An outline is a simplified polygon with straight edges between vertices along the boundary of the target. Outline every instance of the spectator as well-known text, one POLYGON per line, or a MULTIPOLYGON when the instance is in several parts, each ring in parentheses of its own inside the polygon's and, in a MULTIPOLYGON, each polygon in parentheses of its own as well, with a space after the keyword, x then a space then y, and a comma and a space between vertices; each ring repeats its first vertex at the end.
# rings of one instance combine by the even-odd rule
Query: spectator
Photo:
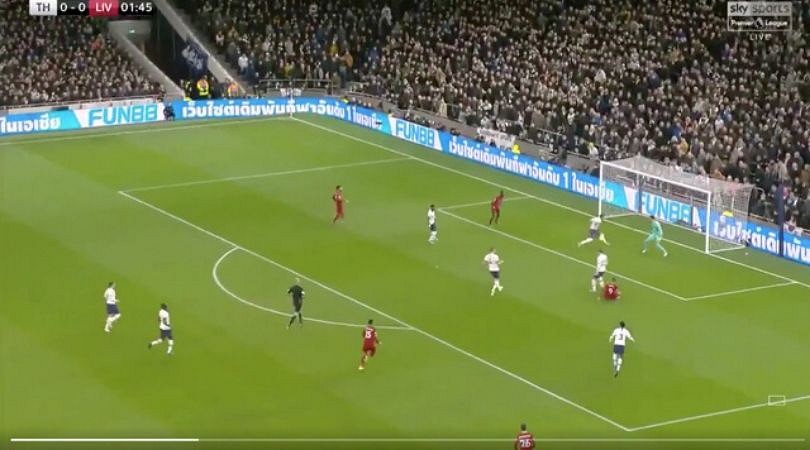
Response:
POLYGON ((6 0, 2 6, 3 12, 0 19, 0 104, 4 106, 16 106, 82 100, 98 100, 106 98, 157 95, 161 93, 160 86, 140 72, 133 62, 112 42, 105 36, 104 21, 87 18, 71 17, 33 17, 28 15, 28 3, 21 0, 6 0))

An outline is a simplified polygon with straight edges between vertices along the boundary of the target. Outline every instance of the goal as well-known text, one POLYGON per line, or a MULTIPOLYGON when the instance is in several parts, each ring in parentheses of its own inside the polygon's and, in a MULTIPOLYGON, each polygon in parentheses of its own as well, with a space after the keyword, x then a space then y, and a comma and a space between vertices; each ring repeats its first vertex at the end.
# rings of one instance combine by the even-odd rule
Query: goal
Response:
POLYGON ((634 157, 600 164, 600 184, 602 191, 599 200, 599 212, 607 218, 631 215, 655 216, 664 222, 676 225, 702 235, 684 239, 684 244, 700 248, 707 253, 712 253, 739 248, 745 244, 739 238, 746 227, 749 217, 749 204, 753 186, 683 172, 679 169, 638 155, 634 157))

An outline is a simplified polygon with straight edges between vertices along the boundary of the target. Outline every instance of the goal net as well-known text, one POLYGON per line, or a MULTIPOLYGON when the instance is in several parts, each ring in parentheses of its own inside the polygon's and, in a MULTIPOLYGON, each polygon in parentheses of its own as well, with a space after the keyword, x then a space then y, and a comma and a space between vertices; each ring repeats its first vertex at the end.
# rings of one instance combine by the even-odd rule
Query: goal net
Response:
POLYGON ((676 225, 703 235, 692 239, 686 239, 684 243, 702 248, 705 252, 710 253, 739 248, 745 244, 736 238, 742 234, 736 231, 745 230, 749 217, 749 204, 753 186, 683 172, 679 169, 639 156, 610 162, 602 162, 600 166, 600 184, 604 188, 599 200, 599 212, 607 218, 629 215, 655 216, 663 222, 676 225))

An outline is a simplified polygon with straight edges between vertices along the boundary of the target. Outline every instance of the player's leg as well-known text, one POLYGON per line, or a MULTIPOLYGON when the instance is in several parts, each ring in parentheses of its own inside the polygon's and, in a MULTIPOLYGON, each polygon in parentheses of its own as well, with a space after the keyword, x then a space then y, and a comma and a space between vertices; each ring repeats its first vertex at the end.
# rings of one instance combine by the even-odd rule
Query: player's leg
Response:
POLYGON ((649 244, 654 241, 655 237, 656 236, 651 235, 647 235, 649 236, 644 240, 642 253, 646 253, 648 248, 649 244))
POLYGON ((295 321, 297 313, 295 311, 290 317, 287 327, 289 329, 295 321))
POLYGON ((599 238, 600 241, 609 246, 610 245, 608 241, 607 241, 604 233, 600 233, 599 238))
POLYGON ((615 373, 616 370, 618 358, 618 355, 614 352, 612 355, 613 369, 615 373))
POLYGON ((111 332, 112 324, 112 318, 113 316, 108 314, 106 320, 104 331, 107 333, 109 333, 111 332))
POLYGON ((163 342, 163 340, 162 338, 158 338, 158 339, 152 341, 148 344, 148 348, 150 348, 151 350, 152 347, 157 345, 163 342))
POLYGON ((661 245, 661 242, 662 238, 658 237, 655 242, 656 248, 660 250, 663 254, 665 257, 669 254, 668 253, 665 248, 661 245))
POLYGON ((495 218, 495 209, 493 208, 491 208, 491 216, 489 220, 489 225, 493 225, 492 224, 495 218))
POLYGON ((172 354, 174 342, 173 339, 170 338, 167 340, 168 344, 167 354, 172 354))
POLYGON ((500 214, 500 210, 499 208, 495 210, 495 224, 497 225, 499 222, 500 214))
POLYGON ((591 291, 595 293, 596 292, 596 288, 598 276, 598 274, 594 274, 592 277, 591 284, 591 291))
POLYGON ((367 350, 364 349, 361 354, 360 364, 359 365, 358 370, 364 370, 365 366, 368 356, 367 350))
POLYGON ((578 243, 578 247, 580 247, 587 244, 594 241, 593 240, 591 237, 589 237, 583 240, 578 243))

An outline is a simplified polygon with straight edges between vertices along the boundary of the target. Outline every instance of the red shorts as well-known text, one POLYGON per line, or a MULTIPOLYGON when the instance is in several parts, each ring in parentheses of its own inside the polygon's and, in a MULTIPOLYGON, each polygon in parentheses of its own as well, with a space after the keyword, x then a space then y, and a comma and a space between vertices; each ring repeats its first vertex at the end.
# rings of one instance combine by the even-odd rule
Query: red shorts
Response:
POLYGON ((491 209, 492 213, 495 214, 499 214, 500 212, 500 207, 498 207, 492 206, 491 209))
POLYGON ((364 344, 363 348, 363 352, 364 354, 368 354, 370 356, 374 356, 376 352, 376 346, 374 345, 368 345, 364 344))

